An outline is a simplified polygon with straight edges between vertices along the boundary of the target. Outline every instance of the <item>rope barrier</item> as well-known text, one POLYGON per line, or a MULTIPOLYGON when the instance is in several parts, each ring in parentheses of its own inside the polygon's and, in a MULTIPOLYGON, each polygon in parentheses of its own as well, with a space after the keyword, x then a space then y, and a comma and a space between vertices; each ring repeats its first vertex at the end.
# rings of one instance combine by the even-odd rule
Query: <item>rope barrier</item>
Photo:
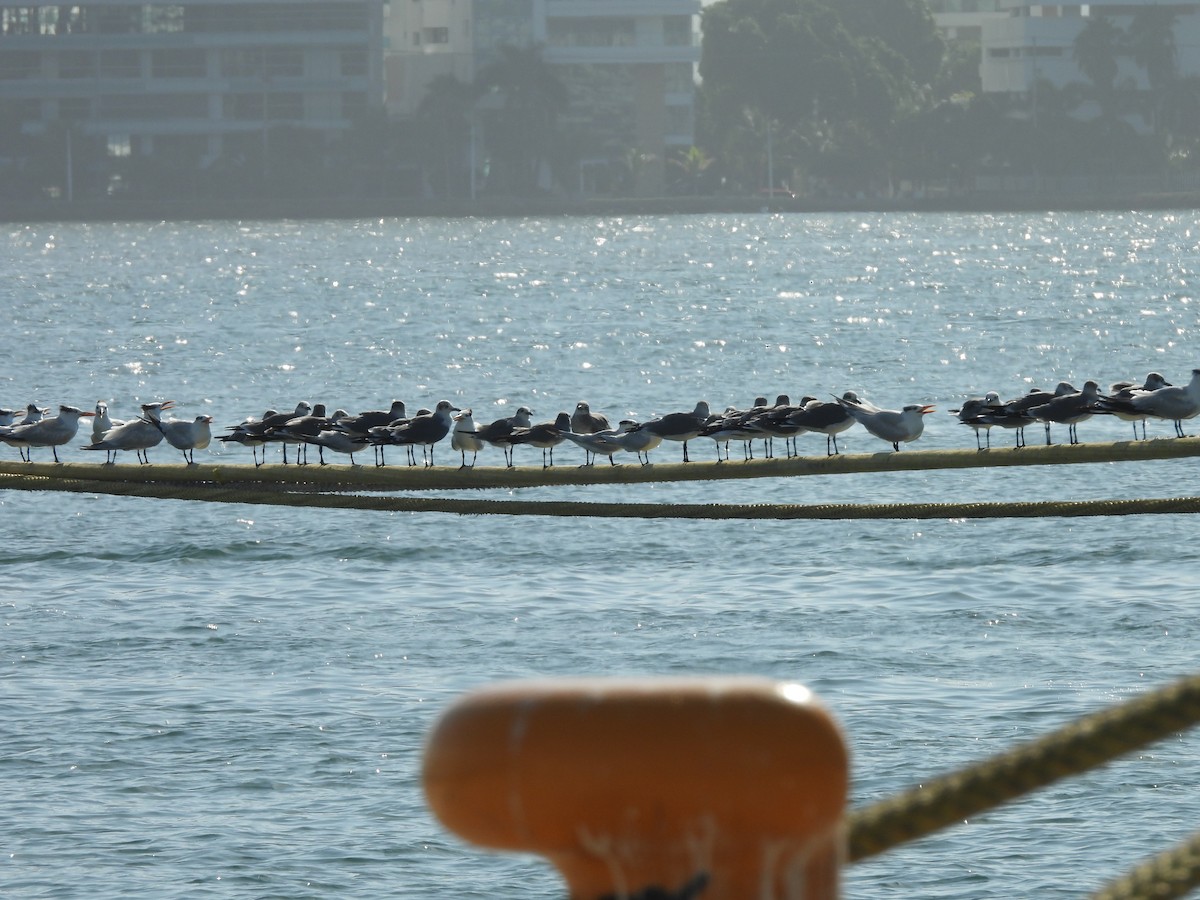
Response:
POLYGON ((1127 874, 1091 896, 1088 900, 1166 900, 1185 896, 1200 885, 1200 833, 1195 833, 1188 839, 1143 863, 1127 874))
POLYGON ((250 487, 231 485, 108 482, 74 479, 14 479, 0 473, 0 490, 53 491, 242 504, 397 512, 434 512, 461 515, 482 515, 715 520, 803 520, 1033 518, 1200 513, 1200 497, 1074 501, 860 504, 703 504, 501 500, 474 498, 387 496, 284 490, 277 485, 250 487))
MULTIPOLYGON (((1057 781, 1094 768, 1145 745, 1200 723, 1200 676, 1192 676, 1122 704, 1081 719, 1043 737, 955 773, 951 773, 852 814, 847 817, 848 861, 859 861, 935 831, 1057 781)), ((1172 858, 1164 864, 1174 870, 1178 861, 1172 858)), ((1117 900, 1126 894, 1112 894, 1108 900, 1117 900)), ((1172 893, 1139 896, 1180 896, 1172 893)))
POLYGON ((999 467, 1120 462, 1200 457, 1200 436, 1120 442, 991 449, 910 450, 741 461, 604 465, 540 467, 536 466, 459 468, 452 466, 417 467, 401 466, 298 465, 202 464, 155 464, 147 465, 0 461, 0 475, 149 483, 167 480, 179 483, 312 485, 327 490, 413 490, 508 489, 576 485, 669 483, 680 482, 999 467))

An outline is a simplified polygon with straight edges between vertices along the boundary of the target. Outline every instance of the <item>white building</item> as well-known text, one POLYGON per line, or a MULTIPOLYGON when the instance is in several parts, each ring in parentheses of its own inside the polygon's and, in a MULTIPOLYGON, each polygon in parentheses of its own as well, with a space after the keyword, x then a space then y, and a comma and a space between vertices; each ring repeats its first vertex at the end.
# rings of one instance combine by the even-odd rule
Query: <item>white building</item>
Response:
MULTIPOLYGON (((1044 81, 1058 88, 1074 83, 1089 84, 1089 79, 1080 70, 1074 55, 1075 40, 1092 17, 1105 16, 1120 28, 1127 28, 1135 12, 1150 6, 1165 8, 1176 14, 1174 33, 1177 50, 1177 70, 1182 76, 1200 74, 1200 0, 1179 0, 1169 3, 1147 0, 1100 1, 1088 4, 1031 4, 1022 0, 999 0, 999 6, 1007 14, 1001 18, 990 18, 983 24, 981 74, 984 91, 1024 95, 1031 91, 1036 81, 1044 81)), ((1121 57, 1116 84, 1130 83, 1141 89, 1147 88, 1146 73, 1128 57, 1121 57)))
POLYGON ((589 161, 599 167, 621 156, 639 159, 637 193, 654 194, 663 191, 665 158, 675 149, 686 149, 694 142, 694 94, 696 65, 699 61, 698 0, 398 0, 390 5, 386 19, 387 106, 394 115, 407 116, 416 111, 432 78, 447 74, 469 83, 501 46, 543 47, 543 56, 567 87, 571 104, 561 124, 588 145, 588 159, 581 160, 578 189, 587 194, 594 188, 587 170, 589 161))
POLYGON ((202 166, 239 149, 262 145, 267 130, 275 125, 298 126, 315 133, 334 134, 350 127, 357 116, 382 105, 382 0, 149 0, 139 3, 98 0, 70 4, 29 1, 0 6, 0 108, 25 134, 39 134, 68 121, 77 134, 106 141, 110 156, 160 155, 202 166))

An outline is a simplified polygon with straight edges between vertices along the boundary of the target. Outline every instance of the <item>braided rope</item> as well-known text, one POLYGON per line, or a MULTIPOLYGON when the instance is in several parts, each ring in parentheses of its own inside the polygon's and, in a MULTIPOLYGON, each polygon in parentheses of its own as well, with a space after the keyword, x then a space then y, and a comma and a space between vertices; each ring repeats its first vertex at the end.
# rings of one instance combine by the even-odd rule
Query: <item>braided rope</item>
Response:
POLYGON ((1088 900, 1165 900, 1184 896, 1200 885, 1200 833, 1195 833, 1184 841, 1155 856, 1091 896, 1088 900))
POLYGON ((1016 798, 1065 777, 1080 774, 1152 742, 1200 723, 1200 676, 1192 676, 1135 699, 1073 722, 1039 739, 850 814, 847 818, 848 860, 862 860, 1016 798))
POLYGON ((658 483, 955 469, 1160 460, 1200 456, 1200 436, 1136 441, 978 450, 912 450, 725 462, 659 463, 645 466, 633 465, 556 466, 545 470, 538 466, 458 468, 454 466, 417 467, 401 466, 298 465, 200 464, 107 465, 75 462, 64 463, 0 461, 0 475, 150 483, 165 481, 181 483, 314 485, 328 491, 353 490, 440 490, 496 488, 509 489, 573 485, 658 483))
POLYGON ((1111 500, 964 503, 844 504, 699 504, 497 500, 476 498, 404 497, 288 490, 279 485, 244 486, 235 485, 106 482, 80 479, 13 477, 0 474, 0 489, 39 490, 243 504, 401 512, 436 512, 463 515, 530 515, 568 517, 721 520, 802 520, 1024 518, 1200 513, 1200 497, 1111 500))

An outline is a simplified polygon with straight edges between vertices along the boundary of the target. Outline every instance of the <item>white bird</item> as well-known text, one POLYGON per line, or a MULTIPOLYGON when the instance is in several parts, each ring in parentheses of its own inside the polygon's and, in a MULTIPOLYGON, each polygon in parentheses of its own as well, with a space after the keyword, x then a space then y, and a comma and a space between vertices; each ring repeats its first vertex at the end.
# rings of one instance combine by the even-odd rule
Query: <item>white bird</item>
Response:
POLYGON ((609 439, 628 452, 635 452, 641 465, 650 465, 649 452, 659 446, 664 439, 663 436, 647 429, 644 426, 630 420, 624 420, 619 425, 626 426, 628 430, 615 432, 609 439), (643 462, 643 453, 645 458, 643 462))
POLYGON ((455 423, 451 436, 451 443, 452 449, 460 451, 462 455, 462 463, 460 468, 468 468, 465 459, 465 453, 469 451, 473 453, 473 459, 470 468, 474 467, 478 452, 483 449, 484 443, 478 436, 479 426, 474 422, 472 409, 468 408, 453 417, 455 423))
POLYGON ((200 415, 191 421, 174 419, 156 422, 158 427, 169 444, 176 449, 181 451, 187 464, 194 464, 194 450, 199 449, 206 449, 211 441, 211 425, 213 418, 207 415, 200 415))
POLYGON ((55 463, 60 462, 56 450, 57 446, 69 443, 77 434, 80 418, 94 416, 94 412, 86 412, 76 407, 61 404, 58 415, 49 418, 43 417, 34 422, 8 427, 0 435, 0 439, 17 447, 23 461, 30 461, 30 452, 33 447, 51 447, 55 463))
POLYGON ((81 448, 85 450, 103 450, 114 454, 118 451, 134 451, 140 463, 149 463, 147 451, 161 443, 164 437, 158 426, 161 413, 173 407, 173 400, 146 404, 141 405, 142 417, 130 420, 109 430, 101 440, 81 448))
POLYGON ((915 441, 922 435, 924 427, 924 416, 934 411, 934 407, 929 405, 909 404, 898 410, 882 409, 860 399, 857 403, 841 398, 835 398, 848 412, 874 436, 891 444, 898 453, 900 443, 915 441))
POLYGON ((1177 437, 1183 437, 1182 420, 1192 418, 1200 414, 1200 367, 1192 370, 1190 382, 1184 386, 1167 386, 1147 391, 1132 391, 1128 401, 1122 404, 1108 403, 1102 404, 1111 411, 1115 406, 1127 411, 1141 413, 1153 417, 1174 422, 1177 437))
POLYGON ((586 434, 579 434, 572 431, 563 433, 563 437, 582 447, 585 451, 585 463, 580 467, 593 466, 595 457, 599 455, 604 455, 608 457, 611 465, 617 465, 612 457, 615 453, 623 451, 625 448, 612 439, 618 432, 629 431, 629 426, 628 422, 623 422, 615 429, 609 429, 598 432, 586 434))
MULTIPOLYGON (((354 453, 359 452, 368 444, 368 439, 365 435, 339 430, 335 426, 304 438, 306 443, 315 444, 321 449, 326 449, 336 452, 349 454, 352 467, 358 465, 354 460, 354 453)), ((320 465, 326 465, 323 453, 319 453, 320 465)))

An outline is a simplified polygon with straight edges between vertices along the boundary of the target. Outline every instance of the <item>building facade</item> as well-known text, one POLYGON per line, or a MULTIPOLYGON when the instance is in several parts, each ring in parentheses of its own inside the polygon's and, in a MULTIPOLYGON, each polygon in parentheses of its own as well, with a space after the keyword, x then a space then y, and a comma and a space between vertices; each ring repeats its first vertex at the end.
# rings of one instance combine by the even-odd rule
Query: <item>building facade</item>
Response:
POLYGON ((76 5, 27 3, 0 6, 0 109, 6 126, 32 136, 59 130, 77 140, 103 144, 109 157, 152 156, 188 161, 201 169, 223 159, 263 151, 269 130, 283 125, 316 136, 340 134, 371 108, 383 108, 382 0, 196 0, 132 3, 94 0, 76 5))
POLYGON ((571 193, 602 194, 615 163, 626 166, 632 173, 634 194, 657 195, 665 190, 666 161, 672 153, 690 147, 694 140, 695 73, 700 54, 698 29, 699 0, 409 0, 389 6, 386 27, 387 108, 397 116, 411 116, 418 108, 430 83, 438 76, 451 76, 469 84, 502 47, 541 47, 543 59, 567 88, 569 106, 559 125, 579 147, 572 179, 557 186, 571 193))
MULTIPOLYGON (((1088 84, 1088 78, 1080 69, 1074 53, 1075 40, 1094 17, 1104 16, 1119 28, 1126 29, 1137 12, 1151 6, 1175 14, 1174 38, 1177 49, 1177 73, 1182 76, 1200 74, 1200 3, 1196 1, 1166 3, 1150 0, 1101 1, 1088 4, 1031 4, 1024 0, 999 0, 1004 17, 988 19, 982 30, 981 74, 984 91, 1027 96, 1040 81, 1059 88, 1072 84, 1088 84)), ((1128 84, 1142 91, 1148 87, 1146 72, 1126 54, 1118 57, 1117 85, 1128 84)))

